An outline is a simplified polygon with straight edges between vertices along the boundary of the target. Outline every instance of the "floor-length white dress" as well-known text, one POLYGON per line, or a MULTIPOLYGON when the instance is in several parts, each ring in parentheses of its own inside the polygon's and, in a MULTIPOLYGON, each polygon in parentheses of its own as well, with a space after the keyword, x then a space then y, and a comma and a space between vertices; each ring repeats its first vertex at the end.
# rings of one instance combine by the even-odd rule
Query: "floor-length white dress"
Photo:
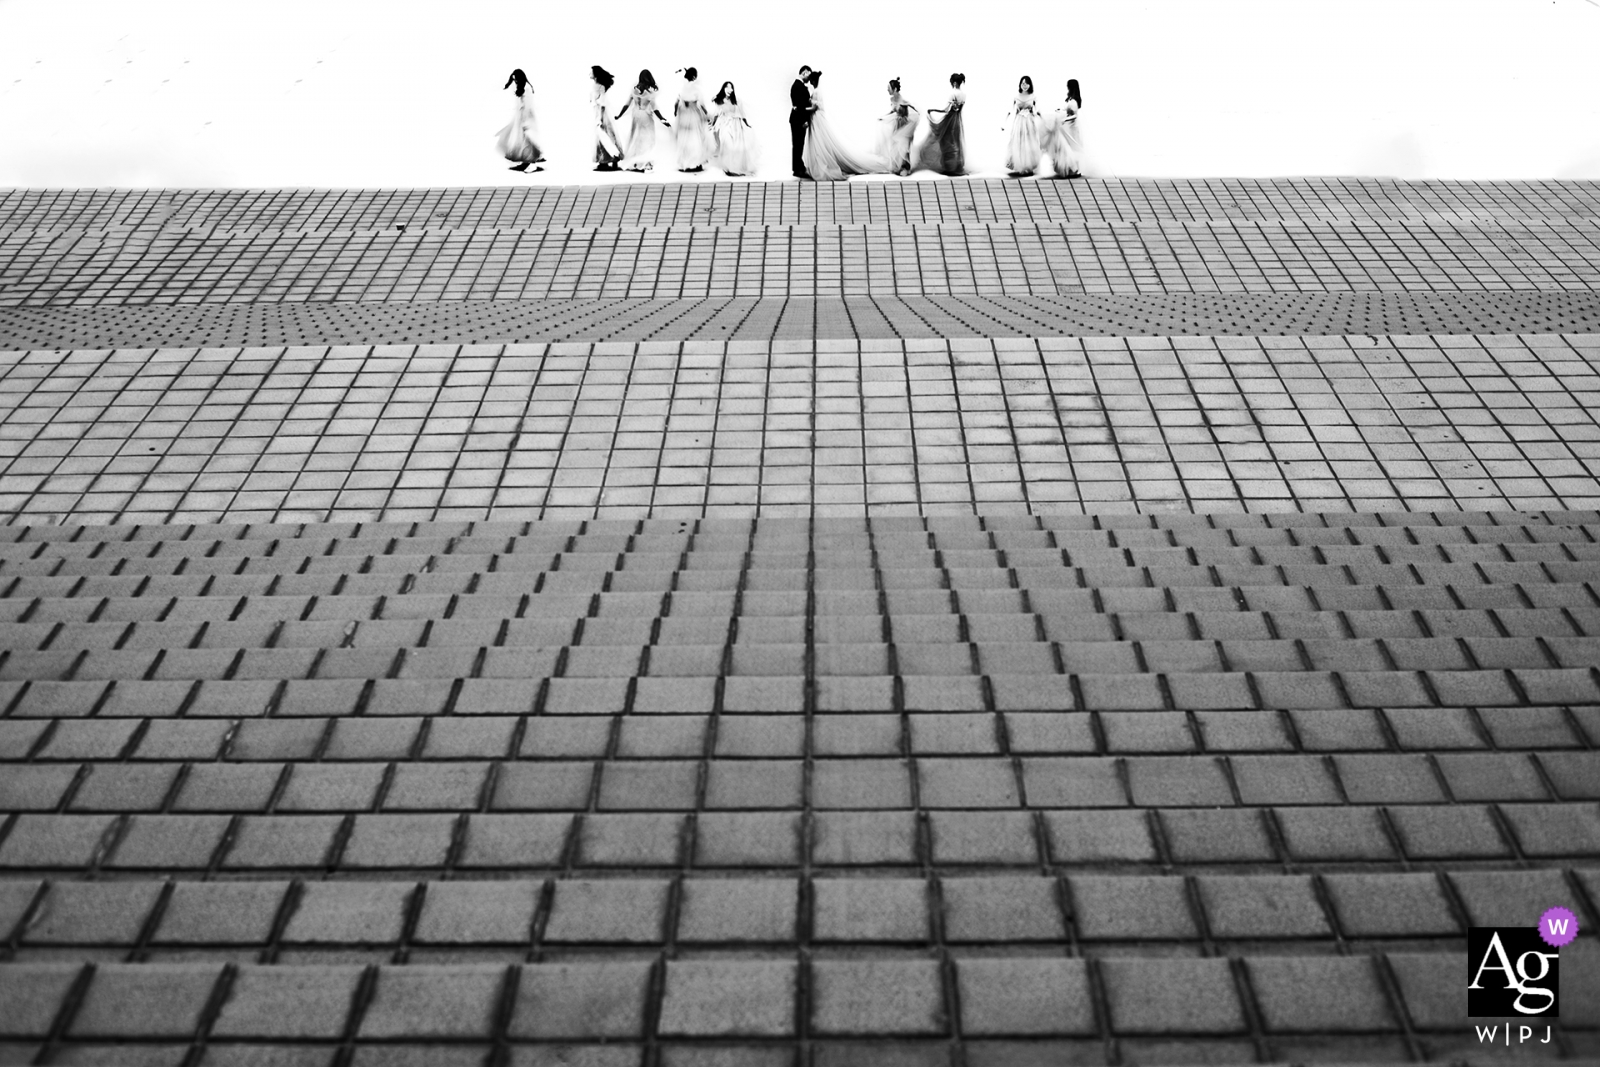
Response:
POLYGON ((1042 122, 1035 109, 1035 98, 1033 93, 1018 93, 1013 102, 1005 166, 1009 173, 1031 175, 1037 170, 1042 158, 1042 122))
POLYGON ((757 159, 756 146, 750 129, 746 125, 741 105, 726 100, 717 106, 717 113, 712 125, 715 142, 714 163, 728 175, 748 175, 755 172, 757 159))
POLYGON ((540 161, 544 158, 538 142, 538 130, 536 116, 533 105, 533 91, 531 87, 515 98, 512 121, 497 133, 497 147, 504 157, 515 162, 532 163, 540 161))
POLYGON ((674 118, 675 122, 674 136, 676 149, 676 167, 681 171, 691 171, 703 167, 711 153, 710 133, 707 125, 704 104, 698 81, 686 81, 680 90, 676 101, 674 118))
POLYGON ((622 165, 626 170, 643 171, 653 169, 650 157, 654 150, 656 141, 656 89, 641 92, 636 86, 629 97, 629 111, 630 127, 622 165))
POLYGON ((843 180, 853 174, 867 174, 883 169, 872 161, 858 156, 846 149, 834 134, 819 88, 813 87, 810 95, 814 106, 802 156, 806 168, 813 179, 819 181, 843 180))
POLYGON ((1079 105, 1069 97, 1062 107, 1049 117, 1044 143, 1044 150, 1050 159, 1052 171, 1057 178, 1081 177, 1083 171, 1083 156, 1081 136, 1078 124, 1079 105))

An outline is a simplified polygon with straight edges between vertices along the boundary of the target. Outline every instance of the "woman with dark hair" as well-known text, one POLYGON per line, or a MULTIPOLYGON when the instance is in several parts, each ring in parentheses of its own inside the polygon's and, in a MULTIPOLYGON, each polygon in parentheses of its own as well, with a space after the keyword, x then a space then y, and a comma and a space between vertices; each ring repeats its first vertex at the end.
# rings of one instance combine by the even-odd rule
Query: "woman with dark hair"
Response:
POLYGON ((753 173, 756 166, 756 152, 751 128, 737 99, 734 82, 725 81, 713 100, 717 113, 712 125, 715 142, 713 162, 729 176, 739 176, 753 173))
POLYGON ((1081 94, 1078 81, 1070 78, 1067 83, 1067 98, 1062 108, 1056 111, 1049 121, 1045 136, 1044 150, 1049 156, 1054 176, 1062 179, 1082 176, 1083 157, 1081 137, 1078 126, 1078 114, 1081 107, 1081 94))
POLYGON ((810 87, 811 119, 803 151, 803 161, 807 173, 815 181, 844 180, 853 174, 866 174, 881 169, 873 160, 858 157, 844 147, 832 130, 820 89, 821 71, 812 71, 807 80, 810 87))
POLYGON ((1019 80, 1018 93, 1014 99, 1010 120, 1010 131, 1005 166, 1012 177, 1031 176, 1036 172, 1042 158, 1041 137, 1041 121, 1035 109, 1034 87, 1030 77, 1024 76, 1019 80))
MULTIPOLYGON (((524 71, 519 68, 512 71, 503 89, 515 85, 516 91, 512 121, 497 134, 497 147, 503 156, 513 162, 511 170, 526 172, 530 164, 542 162, 544 157, 538 144, 537 122, 533 107, 533 94, 524 71)), ((543 170, 535 166, 534 171, 543 170)))
POLYGON ((890 111, 880 119, 880 132, 877 153, 889 173, 904 176, 910 173, 910 152, 918 120, 918 110, 901 95, 901 80, 893 77, 888 83, 890 111))
POLYGON ((615 171, 622 156, 617 134, 605 102, 605 96, 614 83, 614 77, 601 66, 595 65, 591 67, 591 106, 594 125, 594 159, 596 171, 615 171))
POLYGON ((679 92, 674 108, 677 124, 675 133, 677 168, 681 173, 700 173, 711 153, 710 136, 708 126, 709 118, 698 81, 698 70, 693 66, 683 69, 685 81, 679 92))
POLYGON ((631 123, 625 155, 621 162, 622 168, 642 172, 652 170, 652 164, 648 157, 654 149, 656 137, 654 121, 659 121, 670 130, 671 126, 656 107, 657 85, 650 70, 641 70, 638 80, 630 93, 629 103, 616 117, 619 121, 624 113, 631 113, 631 123))
POLYGON ((950 77, 951 95, 945 108, 929 110, 930 132, 919 154, 914 169, 925 169, 952 176, 965 174, 965 151, 962 112, 966 99, 963 86, 966 79, 963 73, 953 73, 950 77), (936 121, 931 117, 938 112, 944 116, 936 121))

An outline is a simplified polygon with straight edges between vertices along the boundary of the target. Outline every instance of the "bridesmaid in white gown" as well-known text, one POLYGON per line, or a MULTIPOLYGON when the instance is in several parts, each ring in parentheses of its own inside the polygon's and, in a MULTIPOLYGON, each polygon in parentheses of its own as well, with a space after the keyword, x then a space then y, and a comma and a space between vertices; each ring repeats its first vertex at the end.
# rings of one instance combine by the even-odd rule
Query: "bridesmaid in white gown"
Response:
POLYGON ((602 67, 596 65, 591 67, 591 103, 594 143, 595 171, 617 171, 622 152, 616 131, 605 102, 605 96, 614 83, 614 77, 602 67))
POLYGON ((698 71, 693 67, 684 68, 685 83, 680 90, 675 106, 676 129, 675 134, 677 170, 687 173, 700 173, 711 153, 708 124, 709 118, 697 79, 698 71))
POLYGON ((628 104, 616 117, 619 121, 625 113, 631 115, 630 128, 624 156, 620 165, 625 169, 641 172, 652 170, 653 165, 649 157, 656 146, 655 120, 668 128, 672 127, 656 107, 658 87, 650 71, 646 69, 641 71, 637 82, 631 91, 628 104))
POLYGON ((918 155, 912 170, 926 169, 953 177, 965 174, 965 140, 962 114, 966 100, 963 88, 965 77, 961 72, 950 75, 951 95, 945 109, 933 109, 928 113, 930 132, 918 155), (933 120, 934 113, 942 113, 942 118, 933 120))
MULTIPOLYGON (((497 146, 502 155, 513 162, 511 170, 526 172, 530 164, 541 162, 545 159, 539 145, 536 116, 533 107, 533 94, 524 71, 519 68, 512 72, 503 88, 516 87, 516 93, 512 121, 497 134, 497 146)), ((535 166, 534 171, 543 170, 535 166)))
POLYGON ((1067 84, 1068 94, 1065 104, 1050 117, 1046 131, 1045 150, 1050 159, 1052 170, 1056 178, 1064 179, 1082 176, 1083 160, 1081 136, 1078 126, 1078 115, 1081 108, 1081 95, 1077 79, 1069 79, 1067 84))
POLYGON ((1030 77, 1024 76, 1019 80, 1018 95, 1014 98, 1010 121, 1010 130, 1005 166, 1012 177, 1031 176, 1038 170, 1042 155, 1041 134, 1041 120, 1035 109, 1034 87, 1030 77))
POLYGON ((879 169, 872 161, 856 156, 844 147, 834 133, 819 88, 822 71, 813 71, 809 78, 811 100, 814 107, 803 153, 803 160, 808 173, 816 181, 846 180, 851 174, 867 174, 879 169))
POLYGON ((734 83, 726 81, 713 99, 717 112, 712 125, 715 144, 713 162, 729 176, 749 175, 755 171, 757 157, 751 128, 737 99, 734 83))
POLYGON ((880 133, 877 152, 888 173, 904 176, 910 174, 910 152, 918 120, 918 110, 901 95, 901 83, 899 78, 894 78, 887 83, 891 110, 880 119, 880 133))

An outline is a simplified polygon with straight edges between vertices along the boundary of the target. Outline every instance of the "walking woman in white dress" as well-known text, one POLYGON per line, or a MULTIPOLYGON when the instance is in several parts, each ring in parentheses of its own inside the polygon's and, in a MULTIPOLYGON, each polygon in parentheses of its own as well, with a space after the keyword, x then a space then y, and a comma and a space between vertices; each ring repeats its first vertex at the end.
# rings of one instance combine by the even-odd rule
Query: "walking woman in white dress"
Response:
POLYGON ((822 71, 813 71, 808 78, 813 109, 803 153, 804 164, 812 179, 818 181, 844 180, 853 174, 867 174, 879 169, 872 161, 859 157, 845 149, 834 134, 819 88, 822 71))
POLYGON ((655 147, 655 122, 660 121, 662 125, 671 128, 671 124, 662 116, 656 105, 658 87, 650 71, 646 69, 641 71, 637 82, 631 91, 628 104, 616 117, 619 121, 624 114, 631 114, 631 122, 624 156, 620 165, 625 169, 642 172, 651 170, 653 165, 649 158, 655 147))
POLYGON ((591 105, 594 141, 594 159, 596 171, 615 171, 623 154, 618 139, 617 133, 605 102, 605 96, 614 83, 614 77, 602 67, 596 65, 591 67, 591 105))
POLYGON ((924 169, 951 176, 965 174, 965 143, 962 113, 966 100, 963 88, 965 77, 961 72, 950 75, 951 95, 946 108, 929 110, 930 132, 919 154, 913 169, 924 169), (935 120, 933 114, 942 114, 942 118, 935 120))
POLYGON ((1038 170, 1042 155, 1041 134, 1041 121, 1035 109, 1034 87, 1030 77, 1024 75, 1019 82, 1017 95, 1014 99, 1010 120, 1010 131, 1005 166, 1012 177, 1031 176, 1038 170))
MULTIPOLYGON (((533 94, 524 71, 520 68, 513 70, 503 88, 515 86, 516 92, 512 121, 497 134, 497 147, 503 156, 513 162, 510 170, 526 172, 529 166, 545 159, 538 143, 537 121, 533 107, 533 94)), ((535 166, 534 171, 543 170, 535 166)))
POLYGON ((728 81, 723 83, 713 101, 717 112, 712 124, 712 131, 715 141, 713 162, 729 176, 749 175, 755 171, 757 155, 751 128, 737 99, 734 82, 728 81))
POLYGON ((692 66, 684 69, 685 81, 679 92, 675 107, 676 130, 675 135, 677 170, 687 173, 699 173, 711 154, 710 136, 708 126, 709 118, 697 79, 698 71, 692 66))
POLYGON ((1078 115, 1081 108, 1081 95, 1078 81, 1070 78, 1067 83, 1068 94, 1064 106, 1055 112, 1048 121, 1045 138, 1045 151, 1050 158, 1052 171, 1057 179, 1082 177, 1083 157, 1081 136, 1078 126, 1078 115))
POLYGON ((918 121, 918 110, 901 95, 901 83, 899 78, 893 78, 888 84, 890 111, 880 119, 880 131, 877 154, 883 162, 887 172, 902 176, 910 174, 910 159, 911 147, 918 121))

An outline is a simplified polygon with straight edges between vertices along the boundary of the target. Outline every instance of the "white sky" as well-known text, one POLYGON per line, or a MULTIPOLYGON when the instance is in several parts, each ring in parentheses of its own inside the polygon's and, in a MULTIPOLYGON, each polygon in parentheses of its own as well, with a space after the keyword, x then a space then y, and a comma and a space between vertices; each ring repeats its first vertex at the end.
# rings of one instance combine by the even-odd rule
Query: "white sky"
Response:
MULTIPOLYGON (((1103 172, 1129 176, 1354 174, 1446 178, 1600 178, 1600 3, 1595 0, 1043 0, 1026 4, 810 0, 806 3, 458 2, 434 4, 309 0, 0 0, 0 186, 401 186, 643 180, 588 175, 587 67, 599 62, 618 76, 613 114, 640 67, 652 68, 670 105, 680 66, 697 65, 709 96, 723 79, 733 78, 763 146, 763 177, 787 173, 786 88, 801 61, 821 68, 835 127, 849 144, 870 147, 889 76, 900 75, 909 98, 922 108, 942 105, 951 70, 967 73, 969 160, 980 173, 999 173, 1005 142, 1002 125, 1019 74, 1031 74, 1046 100, 1059 100, 1070 75, 1084 86, 1084 138, 1103 172), (513 95, 500 87, 516 65, 532 77, 550 163, 546 175, 509 174, 493 149, 493 135, 508 119, 513 95)), ((677 178, 663 159, 651 180, 677 178)))

